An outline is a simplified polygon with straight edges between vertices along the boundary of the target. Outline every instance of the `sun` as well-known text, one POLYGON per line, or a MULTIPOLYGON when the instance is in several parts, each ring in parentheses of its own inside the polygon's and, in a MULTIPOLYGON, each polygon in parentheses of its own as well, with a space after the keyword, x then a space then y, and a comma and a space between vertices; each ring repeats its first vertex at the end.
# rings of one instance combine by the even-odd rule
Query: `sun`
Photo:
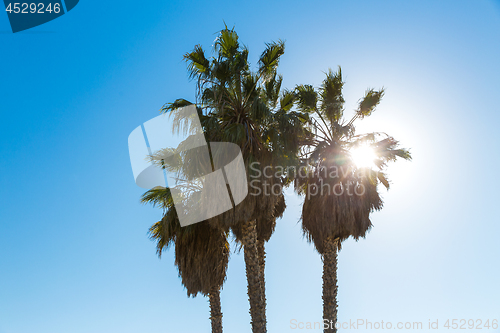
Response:
POLYGON ((376 158, 376 156, 373 150, 368 146, 364 145, 355 148, 350 151, 352 152, 350 152, 352 160, 358 168, 369 168, 374 166, 374 161, 376 158))

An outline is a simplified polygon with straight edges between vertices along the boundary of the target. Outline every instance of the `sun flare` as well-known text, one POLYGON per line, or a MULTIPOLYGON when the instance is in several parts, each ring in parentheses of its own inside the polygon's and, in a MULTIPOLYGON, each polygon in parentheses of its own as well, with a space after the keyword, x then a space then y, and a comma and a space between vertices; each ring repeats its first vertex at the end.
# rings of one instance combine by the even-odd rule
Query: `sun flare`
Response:
POLYGON ((351 156, 352 160, 358 168, 373 167, 376 156, 374 152, 370 147, 366 146, 360 146, 351 150, 351 156))

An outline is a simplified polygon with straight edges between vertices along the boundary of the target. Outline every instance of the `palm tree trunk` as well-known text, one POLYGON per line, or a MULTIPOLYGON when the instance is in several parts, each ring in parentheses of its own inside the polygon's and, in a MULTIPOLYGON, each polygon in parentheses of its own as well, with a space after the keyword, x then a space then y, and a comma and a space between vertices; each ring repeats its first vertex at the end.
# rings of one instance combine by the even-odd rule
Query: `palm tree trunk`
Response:
POLYGON ((260 272, 260 282, 262 293, 263 303, 264 309, 263 311, 264 321, 267 322, 266 313, 267 300, 266 298, 265 277, 265 261, 266 257, 265 246, 265 241, 261 240, 257 240, 257 244, 258 256, 260 272))
POLYGON ((249 221, 242 224, 242 241, 244 248, 244 256, 246 268, 248 294, 249 298, 252 330, 253 333, 267 333, 265 315, 264 316, 265 309, 262 292, 258 252, 257 247, 257 240, 256 221, 249 221))
POLYGON ((324 333, 335 333, 338 331, 335 327, 337 320, 337 294, 338 290, 337 283, 337 259, 339 240, 330 238, 325 241, 323 257, 323 317, 324 323, 329 323, 325 326, 324 333))
POLYGON ((222 324, 222 315, 220 297, 220 289, 215 286, 209 294, 210 310, 211 318, 210 316, 211 322, 212 333, 223 333, 222 324))

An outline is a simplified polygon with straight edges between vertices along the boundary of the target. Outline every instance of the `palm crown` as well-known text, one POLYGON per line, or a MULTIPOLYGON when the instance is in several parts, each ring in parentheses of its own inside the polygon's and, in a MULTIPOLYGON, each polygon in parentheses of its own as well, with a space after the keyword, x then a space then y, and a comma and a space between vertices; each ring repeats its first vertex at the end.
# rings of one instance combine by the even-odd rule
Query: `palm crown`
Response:
POLYGON ((311 114, 309 128, 314 134, 314 139, 303 147, 303 161, 307 171, 304 177, 295 177, 295 187, 299 193, 306 194, 302 216, 302 225, 306 237, 315 244, 316 249, 322 254, 323 242, 329 238, 339 238, 343 240, 351 236, 357 239, 364 236, 371 226, 368 213, 382 208, 382 201, 377 189, 379 182, 389 189, 389 183, 383 171, 388 162, 397 158, 410 159, 409 151, 398 147, 398 141, 382 133, 355 134, 354 122, 358 119, 362 119, 372 114, 384 94, 384 89, 377 91, 369 89, 361 100, 353 117, 348 122, 343 118, 344 106, 342 73, 340 67, 337 72, 329 70, 318 92, 311 85, 301 85, 296 87, 299 108, 303 111, 311 114), (367 146, 374 152, 373 166, 377 168, 359 167, 354 163, 351 152, 361 146, 367 146))

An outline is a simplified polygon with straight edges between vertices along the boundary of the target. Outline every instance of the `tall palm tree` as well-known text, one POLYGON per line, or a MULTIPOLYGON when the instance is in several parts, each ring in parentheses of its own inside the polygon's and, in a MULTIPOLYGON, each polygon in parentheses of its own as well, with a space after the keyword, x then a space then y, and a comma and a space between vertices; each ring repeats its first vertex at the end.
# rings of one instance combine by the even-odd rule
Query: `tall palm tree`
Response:
MULTIPOLYGON (((272 234, 276 217, 281 216, 284 203, 282 193, 270 193, 269 189, 276 185, 281 186, 285 178, 277 174, 267 178, 261 171, 265 166, 285 165, 296 160, 304 133, 304 125, 308 118, 306 114, 291 110, 297 100, 294 92, 281 89, 282 77, 276 73, 279 61, 284 52, 284 43, 280 41, 269 43, 259 58, 257 72, 251 72, 248 60, 248 49, 241 46, 236 32, 225 27, 219 34, 215 42, 215 57, 208 59, 202 47, 198 45, 185 56, 191 78, 197 79, 197 98, 198 112, 207 141, 216 142, 231 142, 237 144, 241 149, 249 180, 254 182, 246 199, 232 210, 213 218, 210 223, 224 230, 232 229, 237 239, 243 246, 248 286, 251 320, 253 332, 266 332, 264 272, 264 243, 272 234)), ((184 119, 174 110, 193 103, 183 99, 179 99, 172 103, 167 104, 163 107, 162 112, 171 112, 180 124, 184 119)))
POLYGON ((380 182, 388 189, 389 183, 384 172, 387 162, 394 161, 398 158, 411 159, 409 150, 398 148, 398 141, 391 137, 381 133, 372 133, 360 135, 355 134, 354 122, 370 115, 379 103, 384 94, 384 89, 376 91, 371 89, 366 92, 352 118, 347 122, 343 117, 344 107, 342 74, 340 67, 336 73, 329 70, 318 92, 311 85, 301 85, 296 87, 299 108, 303 111, 311 114, 310 128, 315 134, 315 138, 303 149, 308 171, 295 179, 296 190, 305 196, 301 219, 304 234, 322 256, 323 264, 323 318, 329 325, 325 326, 325 332, 336 332, 337 312, 337 255, 343 241, 351 236, 355 239, 364 238, 371 227, 370 212, 381 209, 383 204, 377 187, 380 182), (373 167, 359 167, 354 163, 351 152, 361 146, 367 146, 373 153, 373 167))
POLYGON ((150 228, 150 237, 156 241, 157 253, 161 257, 162 251, 175 244, 175 261, 182 283, 186 288, 188 296, 195 296, 199 293, 209 297, 212 333, 222 333, 222 313, 220 301, 220 290, 226 278, 229 256, 229 246, 225 232, 220 229, 213 227, 206 221, 185 227, 181 227, 173 203, 169 188, 155 188, 146 192, 142 197, 141 202, 160 206, 165 210, 163 218, 150 228))

